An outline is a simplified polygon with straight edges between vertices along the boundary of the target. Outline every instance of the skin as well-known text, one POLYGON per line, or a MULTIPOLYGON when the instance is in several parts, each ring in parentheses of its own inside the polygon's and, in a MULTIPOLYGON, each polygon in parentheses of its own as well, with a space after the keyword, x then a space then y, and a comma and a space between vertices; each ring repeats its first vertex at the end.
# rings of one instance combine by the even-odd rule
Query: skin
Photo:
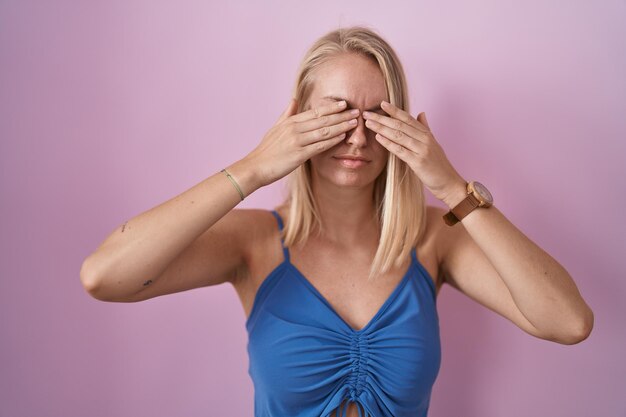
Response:
MULTIPOLYGON (((310 239, 306 249, 292 248, 292 261, 319 290, 345 321, 358 324, 357 329, 366 325, 398 282, 400 274, 396 272, 381 278, 379 287, 364 282, 365 271, 347 268, 345 258, 360 251, 374 250, 378 239, 371 201, 374 180, 381 173, 390 151, 407 163, 433 195, 452 208, 465 198, 465 179, 455 170, 431 132, 424 112, 416 118, 384 101, 386 94, 382 75, 376 65, 357 55, 339 56, 317 72, 316 82, 308 106, 322 106, 332 99, 323 98, 330 95, 345 99, 351 107, 362 110, 357 125, 341 143, 311 158, 313 191, 326 227, 321 238, 310 239), (345 153, 362 155, 371 160, 366 166, 354 169, 344 167, 332 156, 345 153), (376 106, 378 102, 384 111, 363 112, 376 106), (327 262, 318 262, 321 255, 331 259, 327 262), (333 253, 343 254, 332 258, 333 253)), ((477 302, 505 317, 531 335, 564 344, 575 344, 587 338, 593 326, 593 313, 581 296, 573 280, 565 268, 518 229, 494 205, 487 209, 474 209, 454 227, 444 226, 441 218, 448 210, 428 206, 428 222, 424 242, 436 242, 428 246, 422 261, 433 277, 441 276, 443 280, 477 302)), ((358 416, 355 403, 348 405, 348 416, 358 416)), ((368 265, 365 260, 350 265, 368 265)), ((286 218, 287 213, 279 211, 286 218)))
MULTIPOLYGON (((363 117, 358 117, 356 127, 347 133, 346 139, 330 149, 311 158, 312 170, 312 189, 325 224, 324 238, 347 248, 364 241, 372 241, 377 239, 376 225, 373 219, 375 209, 371 202, 375 180, 385 168, 389 151, 374 139, 375 132, 366 128, 363 117), (350 154, 363 156, 371 161, 359 168, 345 168, 333 155, 350 154)), ((351 54, 338 57, 327 63, 316 72, 314 86, 305 109, 329 104, 338 100, 326 96, 338 97, 347 100, 348 108, 361 110, 377 108, 387 96, 384 79, 377 65, 362 57, 351 54)), ((378 108, 377 113, 384 114, 383 110, 378 108)))
MULTIPOLYGON (((355 127, 347 131, 346 137, 334 146, 311 157, 312 173, 312 189, 318 205, 324 228, 319 237, 316 229, 305 243, 290 247, 290 260, 325 298, 340 317, 354 329, 361 329, 373 318, 404 276, 411 260, 410 256, 399 266, 378 277, 374 282, 367 282, 369 267, 378 245, 379 235, 372 198, 375 180, 385 168, 390 152, 374 139, 375 132, 365 127, 365 120, 357 114, 355 127), (365 166, 355 168, 347 167, 334 157, 341 154, 360 155, 370 160, 365 166)), ((342 99, 347 101, 346 109, 371 110, 380 115, 386 114, 380 105, 387 95, 383 76, 376 64, 358 55, 350 54, 336 57, 317 70, 312 90, 302 112, 327 107, 342 99)), ((245 279, 238 279, 234 284, 248 317, 251 311, 255 295, 265 278, 284 259, 274 216, 264 213, 265 222, 268 233, 262 242, 255 244, 250 254, 249 271, 245 279)), ((418 250, 421 262, 436 283, 438 272, 433 236, 436 228, 427 226, 424 239, 418 250)), ((288 213, 283 206, 276 209, 284 221, 288 221, 288 213)), ((427 216, 434 223, 438 216, 427 216)))
MULTIPOLYGON (((375 132, 365 128, 365 120, 360 116, 356 116, 357 125, 347 132, 346 138, 334 146, 311 157, 312 173, 312 189, 325 227, 320 236, 315 230, 305 244, 290 247, 291 261, 325 297, 341 317, 355 329, 363 328, 372 318, 400 281, 409 265, 410 258, 399 268, 390 270, 373 283, 366 282, 369 265, 378 245, 379 235, 372 198, 375 179, 385 170, 389 152, 374 139, 375 132), (342 154, 360 155, 370 160, 364 166, 355 168, 346 167, 335 156, 342 154)), ((328 105, 340 99, 346 100, 348 109, 370 109, 381 115, 386 113, 380 108, 381 101, 386 98, 386 90, 383 77, 377 65, 358 55, 350 54, 340 56, 327 63, 316 72, 314 87, 303 110, 328 105)), ((421 260, 436 278, 436 261, 431 250, 425 252, 421 260)), ((258 276, 265 277, 278 260, 265 253, 260 262, 267 263, 258 276)), ((272 233, 268 247, 282 259, 282 251, 273 251, 276 238, 272 233)), ((276 209, 285 221, 288 217, 288 212, 281 208, 276 209)), ((277 227, 272 215, 270 227, 272 231, 277 227)))
MULTIPOLYGON (((361 111, 357 126, 337 145, 311 158, 314 195, 318 202, 325 229, 320 237, 310 238, 305 245, 292 248, 292 261, 313 283, 348 323, 359 323, 352 328, 359 328, 368 323, 402 276, 401 271, 392 271, 379 279, 378 285, 365 282, 367 271, 354 265, 367 265, 377 246, 378 236, 371 201, 374 180, 382 171, 389 152, 406 162, 430 192, 451 209, 465 198, 465 179, 455 170, 431 131, 424 113, 420 113, 417 118, 382 100, 386 93, 382 76, 376 64, 358 55, 346 54, 333 59, 318 71, 313 90, 307 107, 322 106, 333 100, 326 96, 340 97, 361 111), (332 156, 345 153, 362 155, 372 161, 358 169, 344 167, 332 156), (383 111, 366 112, 362 109, 375 107, 379 99, 383 111)), ((423 244, 429 248, 418 247, 422 263, 436 282, 437 289, 444 281, 484 306, 505 317, 531 335, 564 344, 578 343, 588 337, 593 326, 593 313, 581 296, 572 278, 562 265, 526 236, 495 207, 474 210, 453 227, 445 226, 441 218, 448 210, 436 207, 428 207, 428 221, 423 244)), ((288 214, 278 208, 284 220, 288 214)))
MULTIPOLYGON (((469 297, 507 318, 531 335, 564 344, 575 344, 587 338, 593 328, 594 314, 582 297, 569 273, 563 266, 522 232, 495 206, 482 209, 475 209, 462 219, 460 226, 441 228, 440 237, 441 266, 445 281, 469 297)), ((424 113, 420 113, 417 118, 390 104, 383 103, 383 108, 390 116, 363 113, 367 126, 376 132, 375 138, 394 154, 407 163, 428 189, 451 209, 465 199, 467 181, 458 174, 433 136, 424 113)))
MULTIPOLYGON (((375 180, 386 167, 389 151, 374 138, 375 132, 365 127, 365 120, 359 115, 356 127, 348 132, 346 138, 335 146, 311 158, 312 172, 312 188, 325 228, 320 237, 311 237, 304 245, 290 249, 291 261, 324 296, 343 319, 355 329, 361 329, 370 321, 397 285, 408 267, 408 260, 402 268, 393 270, 383 276, 375 283, 366 283, 367 267, 377 247, 379 235, 372 198, 375 180), (361 155, 369 160, 364 166, 355 168, 345 167, 334 156, 341 154, 361 155)), ((325 105, 341 99, 347 100, 348 108, 363 110, 370 109, 379 114, 386 114, 379 105, 387 96, 384 79, 377 65, 357 55, 349 54, 333 59, 316 72, 315 84, 304 110, 325 105)), ((357 417, 358 413, 356 404, 350 403, 347 408, 347 415, 357 417)), ((279 214, 285 219, 289 214, 279 209, 279 214)))
MULTIPOLYGON (((310 106, 324 105, 328 95, 339 96, 361 111, 357 127, 349 133, 346 139, 327 151, 312 157, 314 194, 319 202, 322 219, 328 226, 320 239, 312 239, 311 246, 294 257, 307 265, 317 284, 324 285, 328 294, 347 294, 350 285, 359 288, 358 296, 346 302, 344 297, 336 296, 338 306, 350 305, 343 311, 363 324, 378 310, 361 306, 358 297, 368 298, 367 293, 374 294, 370 299, 381 300, 389 288, 368 288, 360 273, 346 273, 341 280, 320 277, 333 275, 333 271, 325 270, 323 264, 314 261, 311 254, 332 256, 334 245, 341 255, 328 264, 341 266, 341 258, 368 248, 373 252, 377 238, 371 202, 373 181, 383 168, 387 154, 381 146, 408 164, 429 191, 451 209, 465 198, 465 179, 455 170, 434 136, 423 112, 415 118, 403 110, 381 100, 382 112, 364 112, 363 108, 374 107, 385 93, 382 76, 375 64, 358 55, 348 54, 334 59, 318 72, 315 87, 310 98, 310 106), (359 170, 342 167, 332 156, 341 153, 360 154, 372 160, 359 170)), ((531 335, 564 344, 575 344, 587 338, 593 328, 594 314, 580 294, 572 278, 563 266, 522 232, 496 206, 473 210, 453 227, 443 225, 441 217, 449 210, 428 206, 429 218, 426 236, 435 235, 437 258, 434 277, 441 275, 443 280, 477 302, 507 318, 531 335)), ((421 262, 431 265, 430 255, 421 262)))
MULTIPOLYGON (((371 200, 374 181, 384 168, 390 151, 406 162, 433 195, 451 208, 465 198, 465 180, 453 167, 433 135, 424 113, 415 118, 402 110, 383 103, 386 96, 383 78, 376 64, 356 55, 342 55, 320 68, 308 105, 319 111, 333 102, 326 95, 345 97, 349 106, 360 110, 356 125, 335 145, 311 157, 313 172, 313 189, 325 227, 321 236, 308 239, 304 246, 290 248, 293 263, 353 329, 362 329, 374 316, 398 284, 408 265, 378 277, 374 282, 367 282, 368 267, 379 239, 371 200), (343 166, 332 156, 344 153, 362 155, 371 160, 366 166, 354 169, 343 166), (362 110, 379 106, 383 108, 368 115, 362 110)), ((112 234, 84 263, 80 273, 83 285, 94 297, 106 301, 136 302, 162 295, 232 281, 248 315, 261 282, 283 259, 275 218, 265 210, 231 210, 239 201, 239 196, 225 176, 216 174, 174 198, 124 223, 119 233, 112 234), (245 244, 228 238, 245 235, 245 244), (232 271, 231 265, 242 265, 242 273, 232 271), (216 199, 205 198, 207 194, 221 196, 216 199), (164 243, 162 236, 175 236, 164 243)), ((419 259, 439 287, 444 281, 480 304, 506 318, 531 335, 564 344, 578 343, 588 337, 593 326, 593 313, 581 296, 568 272, 558 262, 526 236, 495 207, 474 210, 452 227, 445 225, 440 217, 449 210, 428 205, 425 236, 417 246, 419 259)), ((309 149, 317 149, 312 140, 320 138, 318 129, 294 136, 293 125, 280 124, 262 143, 251 159, 245 158, 227 167, 248 194, 266 184, 262 168, 298 153, 304 142, 309 149)), ((298 124, 298 128, 319 124, 323 120, 347 121, 347 116, 310 120, 308 115, 295 115, 308 122, 298 124)), ((356 406, 349 404, 348 416, 357 416, 356 406)), ((333 136, 340 133, 336 123, 330 130, 333 136)), ((288 213, 278 208, 283 219, 287 220, 288 213)))

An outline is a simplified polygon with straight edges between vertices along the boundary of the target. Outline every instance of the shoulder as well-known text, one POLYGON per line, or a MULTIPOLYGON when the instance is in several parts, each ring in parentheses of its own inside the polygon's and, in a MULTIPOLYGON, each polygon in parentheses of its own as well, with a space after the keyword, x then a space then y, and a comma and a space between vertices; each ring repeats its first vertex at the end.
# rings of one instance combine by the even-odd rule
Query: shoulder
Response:
POLYGON ((264 279, 272 269, 282 262, 283 253, 281 249, 278 222, 271 209, 242 209, 239 214, 242 224, 246 226, 239 229, 244 232, 240 235, 245 243, 243 244, 244 262, 232 284, 242 303, 247 316, 251 309, 255 295, 264 279))
POLYGON ((431 206, 430 205, 428 215, 430 218, 429 223, 435 236, 437 259, 438 264, 445 269, 445 264, 452 252, 465 247, 472 243, 472 239, 465 228, 463 223, 459 222, 452 226, 448 226, 442 218, 450 209, 431 206))
POLYGON ((444 223, 443 216, 450 210, 441 207, 428 205, 427 208, 427 230, 426 232, 427 238, 432 239, 434 244, 437 261, 437 265, 440 266, 447 249, 447 244, 451 238, 450 234, 451 228, 444 223))
POLYGON ((248 208, 244 209, 234 209, 227 215, 231 217, 230 222, 237 223, 238 237, 247 242, 246 247, 247 250, 252 250, 265 240, 272 237, 274 230, 277 229, 277 221, 271 210, 256 208, 248 208))
POLYGON ((237 223, 237 226, 232 228, 237 230, 237 238, 239 239, 243 253, 244 261, 244 269, 238 274, 237 281, 240 281, 249 275, 250 271, 255 269, 255 265, 261 260, 266 259, 268 254, 264 253, 265 248, 271 247, 271 243, 278 238, 278 226, 276 217, 271 212, 271 210, 258 208, 248 208, 244 209, 233 209, 227 216, 231 217, 230 222, 237 223))
POLYGON ((438 225, 439 221, 432 221, 438 218, 442 220, 442 216, 449 211, 445 209, 437 206, 431 205, 426 205, 427 215, 427 217, 429 221, 429 223, 436 223, 432 225, 438 225))
POLYGON ((216 222, 212 228, 226 228, 236 233, 235 237, 243 242, 247 242, 262 234, 267 230, 271 223, 273 217, 269 210, 254 208, 234 208, 216 222))
POLYGON ((426 208, 427 213, 426 214, 426 232, 434 237, 438 237, 443 232, 445 232, 445 228, 441 226, 446 226, 443 220, 443 216, 449 211, 437 206, 427 205, 426 208))

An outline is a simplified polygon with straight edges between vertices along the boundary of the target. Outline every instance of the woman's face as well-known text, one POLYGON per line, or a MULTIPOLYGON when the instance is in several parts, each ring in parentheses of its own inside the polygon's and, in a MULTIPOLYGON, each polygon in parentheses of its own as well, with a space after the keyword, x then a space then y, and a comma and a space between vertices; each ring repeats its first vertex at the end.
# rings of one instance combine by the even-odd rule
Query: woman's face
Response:
POLYGON ((316 71, 314 85, 305 110, 324 105, 343 99, 347 101, 347 109, 355 108, 360 110, 357 126, 346 132, 346 138, 335 146, 311 158, 313 178, 316 183, 328 182, 338 186, 347 186, 358 187, 371 185, 385 167, 389 151, 375 139, 375 132, 366 127, 361 113, 365 110, 387 115, 380 107, 380 102, 387 99, 387 93, 383 76, 378 66, 364 57, 354 54, 343 54, 326 63, 316 71), (365 157, 369 162, 355 167, 348 166, 335 156, 345 154, 365 157))

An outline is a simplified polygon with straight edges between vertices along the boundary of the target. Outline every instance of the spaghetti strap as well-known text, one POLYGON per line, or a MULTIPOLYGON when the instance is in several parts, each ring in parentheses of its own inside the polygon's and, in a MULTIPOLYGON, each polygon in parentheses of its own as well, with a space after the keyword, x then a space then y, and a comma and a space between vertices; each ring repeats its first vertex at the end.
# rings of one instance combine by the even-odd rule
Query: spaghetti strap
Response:
MULTIPOLYGON (((282 236, 283 226, 283 221, 281 217, 276 210, 271 210, 272 214, 274 215, 277 220, 279 229, 279 231, 282 236)), ((285 261, 289 262, 290 259, 289 254, 288 248, 285 247, 283 239, 281 235, 281 244, 283 249, 283 253, 285 258, 285 261)))

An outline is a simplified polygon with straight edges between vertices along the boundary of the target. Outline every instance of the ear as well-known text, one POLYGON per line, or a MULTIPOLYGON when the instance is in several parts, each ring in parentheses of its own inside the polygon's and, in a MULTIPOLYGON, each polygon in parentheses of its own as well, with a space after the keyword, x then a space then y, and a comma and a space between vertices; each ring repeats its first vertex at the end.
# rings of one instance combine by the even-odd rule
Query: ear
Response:
POLYGON ((426 117, 425 112, 422 112, 418 114, 417 120, 424 125, 429 129, 430 129, 426 117))

